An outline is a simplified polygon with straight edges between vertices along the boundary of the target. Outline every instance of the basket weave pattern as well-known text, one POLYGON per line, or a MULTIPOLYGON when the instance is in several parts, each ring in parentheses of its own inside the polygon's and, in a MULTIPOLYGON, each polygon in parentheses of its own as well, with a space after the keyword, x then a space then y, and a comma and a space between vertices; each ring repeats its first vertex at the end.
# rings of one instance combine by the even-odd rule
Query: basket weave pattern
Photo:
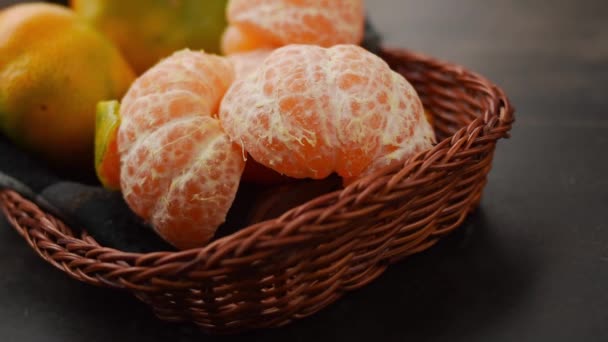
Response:
POLYGON ((508 136, 513 120, 513 111, 504 93, 482 77, 459 67, 405 51, 384 49, 382 57, 415 86, 426 107, 432 112, 439 143, 430 150, 419 154, 403 165, 380 171, 339 191, 325 195, 291 210, 278 218, 260 223, 218 240, 203 248, 180 252, 162 252, 145 254, 127 253, 101 246, 85 232, 77 234, 62 223, 13 191, 0 191, 0 205, 9 221, 42 258, 74 278, 92 285, 129 290, 152 307, 158 318, 170 321, 192 321, 206 331, 224 333, 284 325, 295 319, 311 315, 341 297, 345 292, 362 287, 378 277, 391 263, 428 248, 461 224, 469 212, 478 205, 491 165, 496 143, 500 139, 508 136))

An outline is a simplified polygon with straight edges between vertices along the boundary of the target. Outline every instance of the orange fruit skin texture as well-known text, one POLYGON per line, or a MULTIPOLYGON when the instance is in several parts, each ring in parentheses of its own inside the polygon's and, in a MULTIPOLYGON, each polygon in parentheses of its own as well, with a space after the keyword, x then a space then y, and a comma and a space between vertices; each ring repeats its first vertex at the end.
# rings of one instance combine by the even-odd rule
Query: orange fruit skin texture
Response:
POLYGON ((120 190, 120 157, 118 153, 117 138, 117 133, 120 126, 120 116, 119 111, 120 105, 117 100, 99 102, 97 106, 95 134, 95 170, 98 178, 105 188, 111 190, 120 190))
POLYGON ((364 32, 364 5, 362 0, 229 0, 227 10, 228 26, 222 38, 222 50, 225 54, 229 54, 263 48, 276 48, 291 44, 310 44, 328 47, 339 44, 358 44, 362 41, 364 32))
POLYGON ((231 63, 223 57, 185 50, 177 52, 146 72, 136 81, 122 100, 121 109, 122 122, 118 134, 118 148, 121 159, 121 188, 126 201, 134 212, 152 224, 159 235, 179 249, 185 249, 202 246, 210 240, 218 226, 223 223, 236 194, 244 165, 243 150, 237 145, 232 143, 221 127, 216 115, 220 100, 234 79, 234 72, 231 63))
POLYGON ((40 3, 30 3, 11 6, 0 11, 0 128, 11 140, 57 167, 86 169, 92 165, 96 105, 98 101, 122 97, 135 77, 132 70, 109 40, 82 21, 71 11, 62 6, 40 3))
POLYGON ((405 78, 390 69, 382 59, 356 45, 339 45, 329 48, 307 45, 291 45, 274 51, 254 73, 233 83, 222 101, 220 115, 222 125, 230 137, 242 146, 257 162, 289 177, 321 179, 335 172, 347 183, 381 168, 403 162, 409 157, 432 146, 435 141, 434 133, 424 114, 422 103, 415 91, 405 78))
POLYGON ((175 51, 187 48, 195 50, 202 49, 211 53, 219 53, 221 36, 226 26, 226 10, 227 0, 75 0, 71 0, 70 4, 75 11, 115 42, 138 74, 142 73, 154 65, 162 58, 169 56, 175 51))

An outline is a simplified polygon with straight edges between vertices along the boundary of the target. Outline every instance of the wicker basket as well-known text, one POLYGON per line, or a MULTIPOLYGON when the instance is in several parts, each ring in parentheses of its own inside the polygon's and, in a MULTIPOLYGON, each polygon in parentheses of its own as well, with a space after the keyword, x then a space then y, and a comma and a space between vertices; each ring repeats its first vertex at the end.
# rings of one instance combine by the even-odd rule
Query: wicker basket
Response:
POLYGON ((479 202, 491 165, 497 139, 507 137, 513 121, 513 111, 504 93, 485 79, 460 67, 401 50, 384 49, 381 56, 415 86, 425 105, 433 114, 435 128, 440 142, 435 147, 412 158, 403 166, 384 170, 355 183, 342 190, 322 196, 286 213, 279 218, 260 223, 218 240, 203 248, 180 252, 164 252, 145 254, 128 253, 101 246, 85 232, 78 236, 68 227, 13 191, 0 191, 0 204, 9 221, 41 257, 75 279, 94 285, 131 291, 138 298, 151 306, 158 317, 168 321, 192 321, 207 332, 228 333, 256 328, 275 327, 315 313, 336 300, 348 291, 362 287, 375 279, 392 263, 430 247, 442 237, 458 227, 479 202))

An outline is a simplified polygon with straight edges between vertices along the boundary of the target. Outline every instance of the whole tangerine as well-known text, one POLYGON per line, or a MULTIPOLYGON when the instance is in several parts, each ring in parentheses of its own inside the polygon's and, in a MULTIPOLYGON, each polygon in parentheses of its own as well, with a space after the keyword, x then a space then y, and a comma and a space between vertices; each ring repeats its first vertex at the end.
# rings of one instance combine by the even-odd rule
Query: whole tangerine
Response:
POLYGON ((13 5, 0 10, 0 131, 15 143, 54 167, 64 171, 77 170, 76 172, 89 171, 93 160, 93 143, 96 106, 97 102, 123 96, 135 78, 134 73, 116 47, 108 39, 84 22, 71 10, 62 6, 39 2, 13 5))

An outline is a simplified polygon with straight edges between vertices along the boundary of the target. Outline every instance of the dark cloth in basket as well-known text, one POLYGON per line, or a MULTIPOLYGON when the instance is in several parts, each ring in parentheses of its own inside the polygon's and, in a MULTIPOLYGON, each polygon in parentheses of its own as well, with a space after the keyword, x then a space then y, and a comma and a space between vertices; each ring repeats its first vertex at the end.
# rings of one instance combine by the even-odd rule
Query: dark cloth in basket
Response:
POLYGON ((103 187, 68 181, 43 164, 17 148, 0 135, 0 188, 9 188, 15 190, 67 223, 74 229, 84 228, 99 242, 115 248, 133 252, 141 252, 157 250, 170 250, 173 249, 161 240, 132 213, 124 202, 120 193, 107 191, 103 187))
MULTIPOLYGON (((0 188, 9 188, 15 190, 62 220, 74 229, 84 229, 102 245, 128 252, 142 253, 156 251, 169 251, 174 249, 155 234, 152 229, 139 219, 129 208, 119 192, 109 191, 98 185, 89 185, 60 178, 52 171, 12 145, 4 138, 0 138, 0 188)), ((341 181, 335 177, 320 181, 300 181, 271 187, 251 184, 242 184, 225 222, 217 231, 216 238, 228 235, 247 225, 278 216, 289 209, 325 193, 338 189, 341 181)))

